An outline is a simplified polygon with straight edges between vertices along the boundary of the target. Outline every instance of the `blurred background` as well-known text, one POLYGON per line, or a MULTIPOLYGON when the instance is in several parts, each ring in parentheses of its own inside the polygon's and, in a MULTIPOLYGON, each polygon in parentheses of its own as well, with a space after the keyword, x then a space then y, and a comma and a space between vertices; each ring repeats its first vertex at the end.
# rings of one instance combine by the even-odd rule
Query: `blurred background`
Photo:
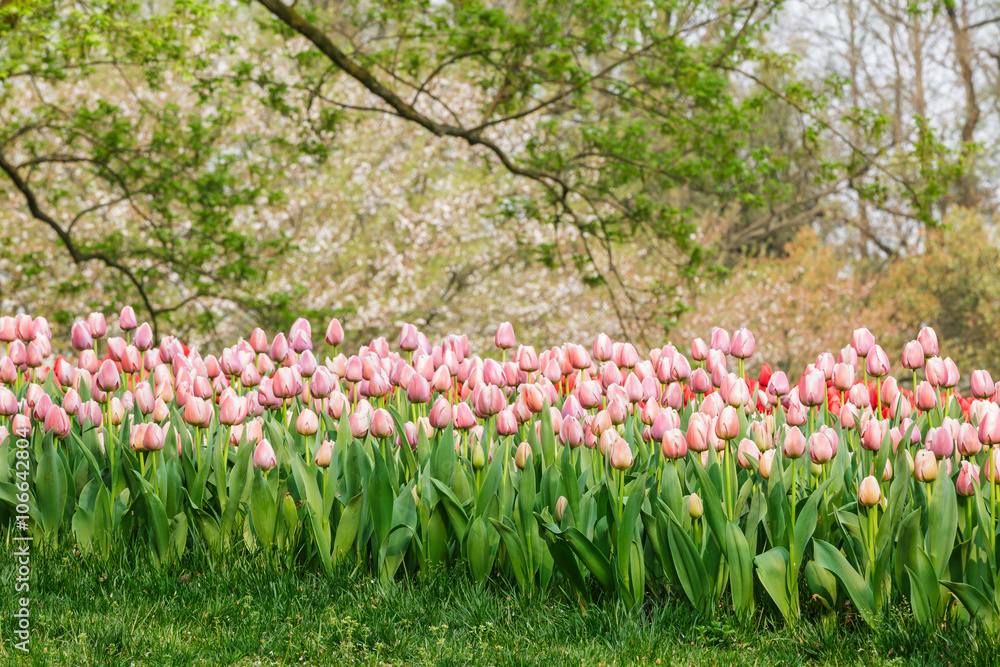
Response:
POLYGON ((413 322, 431 338, 467 332, 476 350, 490 349, 497 323, 512 320, 520 342, 543 346, 575 340, 589 345, 599 331, 648 349, 670 340, 683 347, 715 326, 751 328, 759 341, 754 361, 798 372, 821 352, 841 349, 855 328, 868 326, 896 363, 903 343, 929 324, 961 368, 1000 371, 1000 252, 996 233, 1000 148, 1000 5, 986 1, 833 0, 829 2, 707 1, 407 2, 173 2, 0 0, 0 311, 47 316, 58 343, 68 345, 70 323, 96 309, 112 314, 128 303, 157 330, 208 349, 248 334, 255 325, 276 331, 302 314, 321 330, 337 315, 354 345, 382 334, 394 341, 402 322, 413 322))

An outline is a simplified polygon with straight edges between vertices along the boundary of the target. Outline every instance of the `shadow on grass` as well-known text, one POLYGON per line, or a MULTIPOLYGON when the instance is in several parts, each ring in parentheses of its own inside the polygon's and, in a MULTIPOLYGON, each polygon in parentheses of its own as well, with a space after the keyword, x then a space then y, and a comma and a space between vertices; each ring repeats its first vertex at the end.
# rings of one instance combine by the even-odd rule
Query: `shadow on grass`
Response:
POLYGON ((684 600, 666 593, 631 611, 606 596, 598 596, 584 611, 558 588, 529 597, 501 579, 475 584, 461 569, 424 572, 417 579, 381 584, 366 567, 356 572, 344 567, 331 578, 300 567, 289 569, 252 557, 227 559, 189 552, 183 562, 158 571, 136 554, 115 556, 110 563, 79 555, 33 554, 31 601, 33 620, 30 656, 21 656, 13 649, 11 613, 17 608, 11 555, 0 555, 0 610, 5 664, 68 665, 269 665, 273 664, 596 665, 869 665, 873 664, 979 666, 997 664, 1000 639, 967 627, 953 625, 935 632, 916 626, 909 614, 897 609, 888 614, 875 633, 848 615, 821 617, 813 610, 795 629, 784 626, 769 610, 760 610, 748 621, 721 610, 714 618, 700 618, 684 600))

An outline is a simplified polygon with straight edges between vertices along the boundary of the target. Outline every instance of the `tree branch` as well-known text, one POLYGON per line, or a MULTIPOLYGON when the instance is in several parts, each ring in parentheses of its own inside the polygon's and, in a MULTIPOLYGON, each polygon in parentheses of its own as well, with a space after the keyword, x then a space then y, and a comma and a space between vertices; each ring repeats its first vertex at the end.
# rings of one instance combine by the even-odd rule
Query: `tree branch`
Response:
POLYGON ((134 285, 142 300, 145 308, 149 314, 154 332, 154 336, 158 336, 157 327, 157 311, 153 306, 146 290, 133 271, 106 254, 99 252, 83 252, 75 245, 69 232, 61 226, 57 220, 43 210, 32 189, 15 168, 4 156, 0 153, 0 168, 7 176, 13 185, 24 197, 32 217, 47 225, 55 232, 75 263, 79 265, 89 261, 100 261, 106 266, 120 272, 134 285))

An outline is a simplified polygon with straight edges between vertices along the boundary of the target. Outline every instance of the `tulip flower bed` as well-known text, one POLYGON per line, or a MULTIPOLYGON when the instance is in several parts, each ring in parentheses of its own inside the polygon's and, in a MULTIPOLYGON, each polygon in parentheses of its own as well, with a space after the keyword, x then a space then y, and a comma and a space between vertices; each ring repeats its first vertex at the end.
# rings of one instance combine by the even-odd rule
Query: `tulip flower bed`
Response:
POLYGON ((540 353, 517 343, 509 322, 496 330, 494 359, 471 354, 467 337, 450 337, 434 346, 414 326, 404 325, 396 346, 379 337, 349 356, 338 351, 345 334, 335 319, 325 333, 329 353, 320 364, 307 320, 270 339, 260 328, 217 356, 201 356, 168 336, 155 345, 150 329, 127 307, 118 320, 124 337, 108 337, 104 316, 96 313, 72 328, 73 362, 59 356, 48 370, 51 332, 44 318, 0 318, 6 353, 0 360, 0 526, 5 540, 30 530, 38 545, 73 544, 100 559, 138 550, 163 566, 193 547, 222 554, 263 554, 333 572, 341 566, 361 567, 386 581, 445 566, 464 569, 475 582, 497 577, 528 593, 560 586, 584 608, 595 595, 615 598, 631 608, 670 589, 704 617, 725 606, 740 618, 763 612, 794 626, 808 598, 833 615, 847 609, 874 627, 891 604, 904 605, 919 624, 999 623, 997 529, 1000 417, 994 382, 984 370, 971 373, 971 398, 958 395, 959 371, 950 359, 940 359, 933 330, 926 329, 902 351, 902 363, 917 390, 901 389, 890 374, 890 358, 865 328, 837 355, 822 353, 795 384, 765 365, 758 379, 746 378, 745 364, 756 346, 751 332, 714 329, 709 344, 696 338, 688 356, 670 344, 641 358, 632 345, 600 335, 589 349, 570 343, 540 353), (32 521, 15 519, 26 508, 32 521))

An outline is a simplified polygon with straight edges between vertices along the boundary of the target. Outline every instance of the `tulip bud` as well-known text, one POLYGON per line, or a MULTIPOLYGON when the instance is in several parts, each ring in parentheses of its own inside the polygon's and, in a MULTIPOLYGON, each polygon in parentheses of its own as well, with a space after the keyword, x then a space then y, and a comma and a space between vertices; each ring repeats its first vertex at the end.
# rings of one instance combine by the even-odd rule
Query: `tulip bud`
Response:
POLYGON ((751 465, 748 459, 751 458, 759 462, 760 456, 760 452, 756 444, 748 438, 745 438, 740 441, 737 451, 737 464, 742 469, 750 469, 751 465))
POLYGON ((728 331, 720 327, 713 327, 711 331, 710 341, 710 348, 714 350, 718 350, 725 354, 729 354, 731 345, 730 338, 728 331))
POLYGON ((330 322, 326 331, 325 339, 328 344, 335 347, 340 345, 344 340, 345 336, 343 328, 341 324, 337 318, 333 318, 330 322))
POLYGON ((315 456, 314 461, 318 467, 327 468, 331 463, 333 454, 334 442, 325 439, 318 449, 315 456))
POLYGON ((522 442, 516 449, 514 460, 516 466, 520 471, 527 467, 529 457, 532 455, 532 450, 531 445, 527 442, 522 442))
POLYGON ((874 345, 866 359, 866 369, 868 374, 877 378, 882 377, 888 374, 890 369, 890 365, 888 357, 884 350, 878 345, 874 345))
POLYGON ((678 459, 682 458, 686 455, 688 447, 684 434, 677 428, 666 430, 661 439, 661 449, 664 457, 670 459, 678 459))
POLYGON ((736 438, 739 433, 739 418, 735 408, 727 405, 722 411, 716 423, 715 432, 718 437, 724 440, 731 440, 736 438))
POLYGON ((833 368, 832 383, 833 387, 839 391, 848 391, 854 385, 855 377, 854 367, 843 363, 836 363, 833 368))
POLYGON ((564 496, 560 496, 557 500, 555 506, 555 517, 556 521, 561 523, 563 519, 565 511, 568 505, 568 499, 564 496))
POLYGON ((968 461, 963 461, 956 482, 956 490, 958 494, 967 497, 975 495, 976 489, 980 482, 980 467, 968 461))
POLYGON ((974 370, 971 376, 971 392, 976 398, 985 399, 993 396, 996 391, 996 387, 990 375, 989 371, 983 370, 974 370))
POLYGON ((769 449, 762 454, 759 461, 759 471, 763 479, 768 479, 770 478, 774 457, 777 450, 773 449, 769 449))
POLYGON ((262 439, 256 447, 253 456, 253 465, 258 468, 264 471, 268 471, 274 468, 277 464, 275 452, 267 439, 262 439))
POLYGON ((821 465, 828 463, 833 457, 833 449, 832 444, 827 436, 821 432, 816 432, 811 435, 808 440, 809 452, 810 459, 814 464, 821 465))
POLYGON ((737 359, 746 359, 752 356, 755 350, 755 340, 753 334, 745 328, 741 328, 733 333, 730 346, 730 354, 737 359))
POLYGON ((798 427, 786 425, 782 448, 783 456, 787 458, 794 459, 800 458, 805 454, 806 444, 806 439, 802 432, 798 427))
POLYGON ((923 449, 916 452, 914 459, 914 475, 918 481, 925 482, 931 482, 936 480, 938 471, 938 462, 933 452, 927 449, 923 449))
POLYGON ((875 344, 874 337, 867 328, 862 328, 854 331, 852 338, 852 347, 858 357, 867 357, 869 353, 875 344))
POLYGON ((89 332, 93 338, 98 339, 103 337, 106 333, 107 326, 105 317, 103 313, 94 312, 89 315, 87 319, 87 325, 89 332))
POLYGON ((95 379, 96 384, 102 391, 109 392, 117 391, 120 387, 121 381, 120 375, 114 362, 107 358, 100 366, 95 379))
POLYGON ((688 448, 696 452, 702 452, 707 451, 709 444, 709 429, 711 425, 711 420, 708 416, 701 413, 693 413, 689 419, 686 437, 688 448))
POLYGON ((887 431, 886 424, 876 419, 870 419, 864 426, 862 430, 861 440, 861 444, 864 449, 875 452, 879 451, 887 431))
POLYGON ((633 464, 633 456, 628 444, 622 437, 616 434, 615 441, 612 445, 610 452, 610 464, 613 469, 621 471, 631 468, 633 464))
POLYGON ((939 353, 939 349, 937 337, 933 328, 927 327, 923 327, 917 336, 917 340, 921 346, 925 357, 936 357, 939 353))
POLYGON ((704 511, 703 502, 697 493, 692 493, 688 498, 688 507, 689 515, 691 518, 696 520, 702 518, 704 511))
POLYGON ((963 423, 960 428, 960 434, 958 440, 958 450, 961 455, 967 457, 975 456, 980 452, 982 447, 977 430, 971 423, 963 423))
POLYGON ((472 465, 475 470, 481 470, 486 464, 486 456, 482 444, 481 439, 476 439, 475 445, 472 452, 472 465))
POLYGON ((878 480, 873 476, 867 476, 861 483, 859 487, 858 498, 858 502, 865 507, 873 507, 881 502, 881 491, 878 480))
POLYGON ((135 310, 130 306, 126 305, 120 312, 119 319, 119 327, 124 331, 133 331, 138 325, 135 310))
POLYGON ((495 344, 497 348, 506 350, 516 347, 516 339, 512 325, 508 320, 499 325, 495 335, 495 344))
POLYGON ((316 434, 318 430, 318 417, 311 409, 306 408, 297 416, 295 427, 298 434, 309 437, 316 434))
POLYGON ((799 398, 802 403, 807 406, 817 406, 823 404, 826 394, 826 379, 824 374, 820 369, 814 369, 804 374, 801 382, 799 398))
POLYGON ((395 427, 390 413, 382 407, 374 411, 369 429, 372 436, 378 438, 387 438, 392 437, 395 433, 395 427))

